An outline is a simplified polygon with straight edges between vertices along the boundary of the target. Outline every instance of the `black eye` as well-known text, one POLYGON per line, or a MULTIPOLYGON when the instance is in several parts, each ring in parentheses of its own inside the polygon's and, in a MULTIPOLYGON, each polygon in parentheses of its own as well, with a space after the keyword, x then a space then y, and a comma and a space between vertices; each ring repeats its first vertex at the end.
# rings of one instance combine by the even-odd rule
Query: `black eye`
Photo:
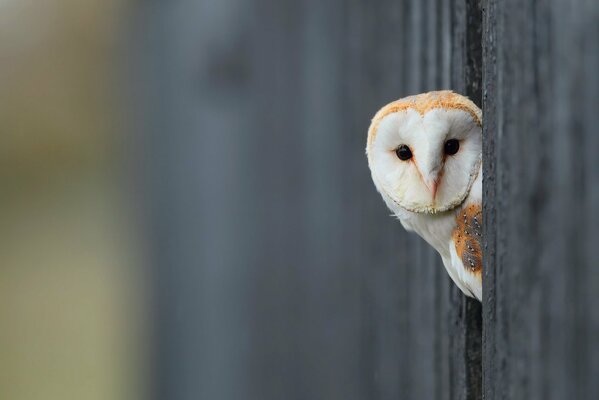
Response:
POLYGON ((396 149, 396 154, 398 158, 404 161, 408 160, 408 159, 412 158, 412 153, 410 149, 407 145, 403 144, 396 149))
POLYGON ((446 140, 444 148, 445 154, 449 155, 453 155, 457 153, 459 149, 459 141, 455 139, 451 139, 447 141, 446 140))

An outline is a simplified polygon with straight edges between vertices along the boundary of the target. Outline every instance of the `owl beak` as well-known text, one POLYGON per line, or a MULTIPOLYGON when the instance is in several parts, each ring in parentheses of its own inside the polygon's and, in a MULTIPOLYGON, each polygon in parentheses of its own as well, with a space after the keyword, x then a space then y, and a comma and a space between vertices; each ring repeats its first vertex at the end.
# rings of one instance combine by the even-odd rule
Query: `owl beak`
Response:
POLYGON ((419 159, 415 160, 416 167, 420 175, 421 180, 428 189, 431 194, 433 202, 435 200, 438 189, 440 185, 443 167, 443 162, 437 153, 433 151, 429 153, 424 152, 423 156, 419 159))
POLYGON ((438 176, 434 176, 429 179, 426 179, 424 183, 427 187, 431 193, 433 199, 435 199, 437 191, 439 184, 439 178, 438 176))

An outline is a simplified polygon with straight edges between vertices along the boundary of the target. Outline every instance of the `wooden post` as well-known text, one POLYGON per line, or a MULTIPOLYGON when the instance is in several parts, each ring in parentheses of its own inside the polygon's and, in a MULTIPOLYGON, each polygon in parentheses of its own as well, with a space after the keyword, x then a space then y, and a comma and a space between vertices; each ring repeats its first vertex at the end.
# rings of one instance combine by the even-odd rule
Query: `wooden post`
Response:
POLYGON ((599 138, 596 119, 599 108, 599 23, 599 3, 592 1, 574 3, 562 0, 540 2, 502 1, 489 0, 484 2, 484 124, 485 186, 484 347, 484 399, 537 400, 599 398, 599 275, 599 138))
POLYGON ((389 214, 372 183, 363 149, 370 119, 380 106, 401 96, 448 87, 467 94, 480 104, 480 12, 478 0, 291 1, 237 0, 209 3, 169 0, 140 3, 133 52, 139 56, 134 74, 142 116, 147 207, 154 264, 155 394, 160 399, 431 399, 456 400, 480 398, 480 306, 465 299, 449 280, 437 254, 421 239, 406 232, 389 214))

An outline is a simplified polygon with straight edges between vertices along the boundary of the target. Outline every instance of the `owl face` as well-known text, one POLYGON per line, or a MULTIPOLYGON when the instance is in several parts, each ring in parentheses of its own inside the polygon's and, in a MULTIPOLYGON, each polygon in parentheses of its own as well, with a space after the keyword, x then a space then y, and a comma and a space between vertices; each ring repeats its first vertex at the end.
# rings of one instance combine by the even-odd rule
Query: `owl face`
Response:
POLYGON ((421 213, 435 213, 450 210, 463 202, 467 195, 480 167, 482 148, 481 111, 470 101, 464 97, 448 91, 432 92, 399 100, 386 106, 377 113, 370 127, 367 148, 369 164, 375 185, 391 209, 396 211, 399 207, 409 211, 421 213))

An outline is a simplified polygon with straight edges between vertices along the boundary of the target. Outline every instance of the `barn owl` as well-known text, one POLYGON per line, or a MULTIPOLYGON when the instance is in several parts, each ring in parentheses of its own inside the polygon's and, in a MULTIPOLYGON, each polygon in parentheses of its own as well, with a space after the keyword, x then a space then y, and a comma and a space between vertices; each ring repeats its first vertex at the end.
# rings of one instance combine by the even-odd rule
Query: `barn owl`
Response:
POLYGON ((482 296, 482 111, 467 98, 451 91, 436 91, 403 98, 386 105, 376 113, 369 128, 366 151, 372 178, 377 189, 390 209, 398 218, 406 230, 416 232, 440 254, 444 265, 451 278, 463 293, 480 301, 482 296))

